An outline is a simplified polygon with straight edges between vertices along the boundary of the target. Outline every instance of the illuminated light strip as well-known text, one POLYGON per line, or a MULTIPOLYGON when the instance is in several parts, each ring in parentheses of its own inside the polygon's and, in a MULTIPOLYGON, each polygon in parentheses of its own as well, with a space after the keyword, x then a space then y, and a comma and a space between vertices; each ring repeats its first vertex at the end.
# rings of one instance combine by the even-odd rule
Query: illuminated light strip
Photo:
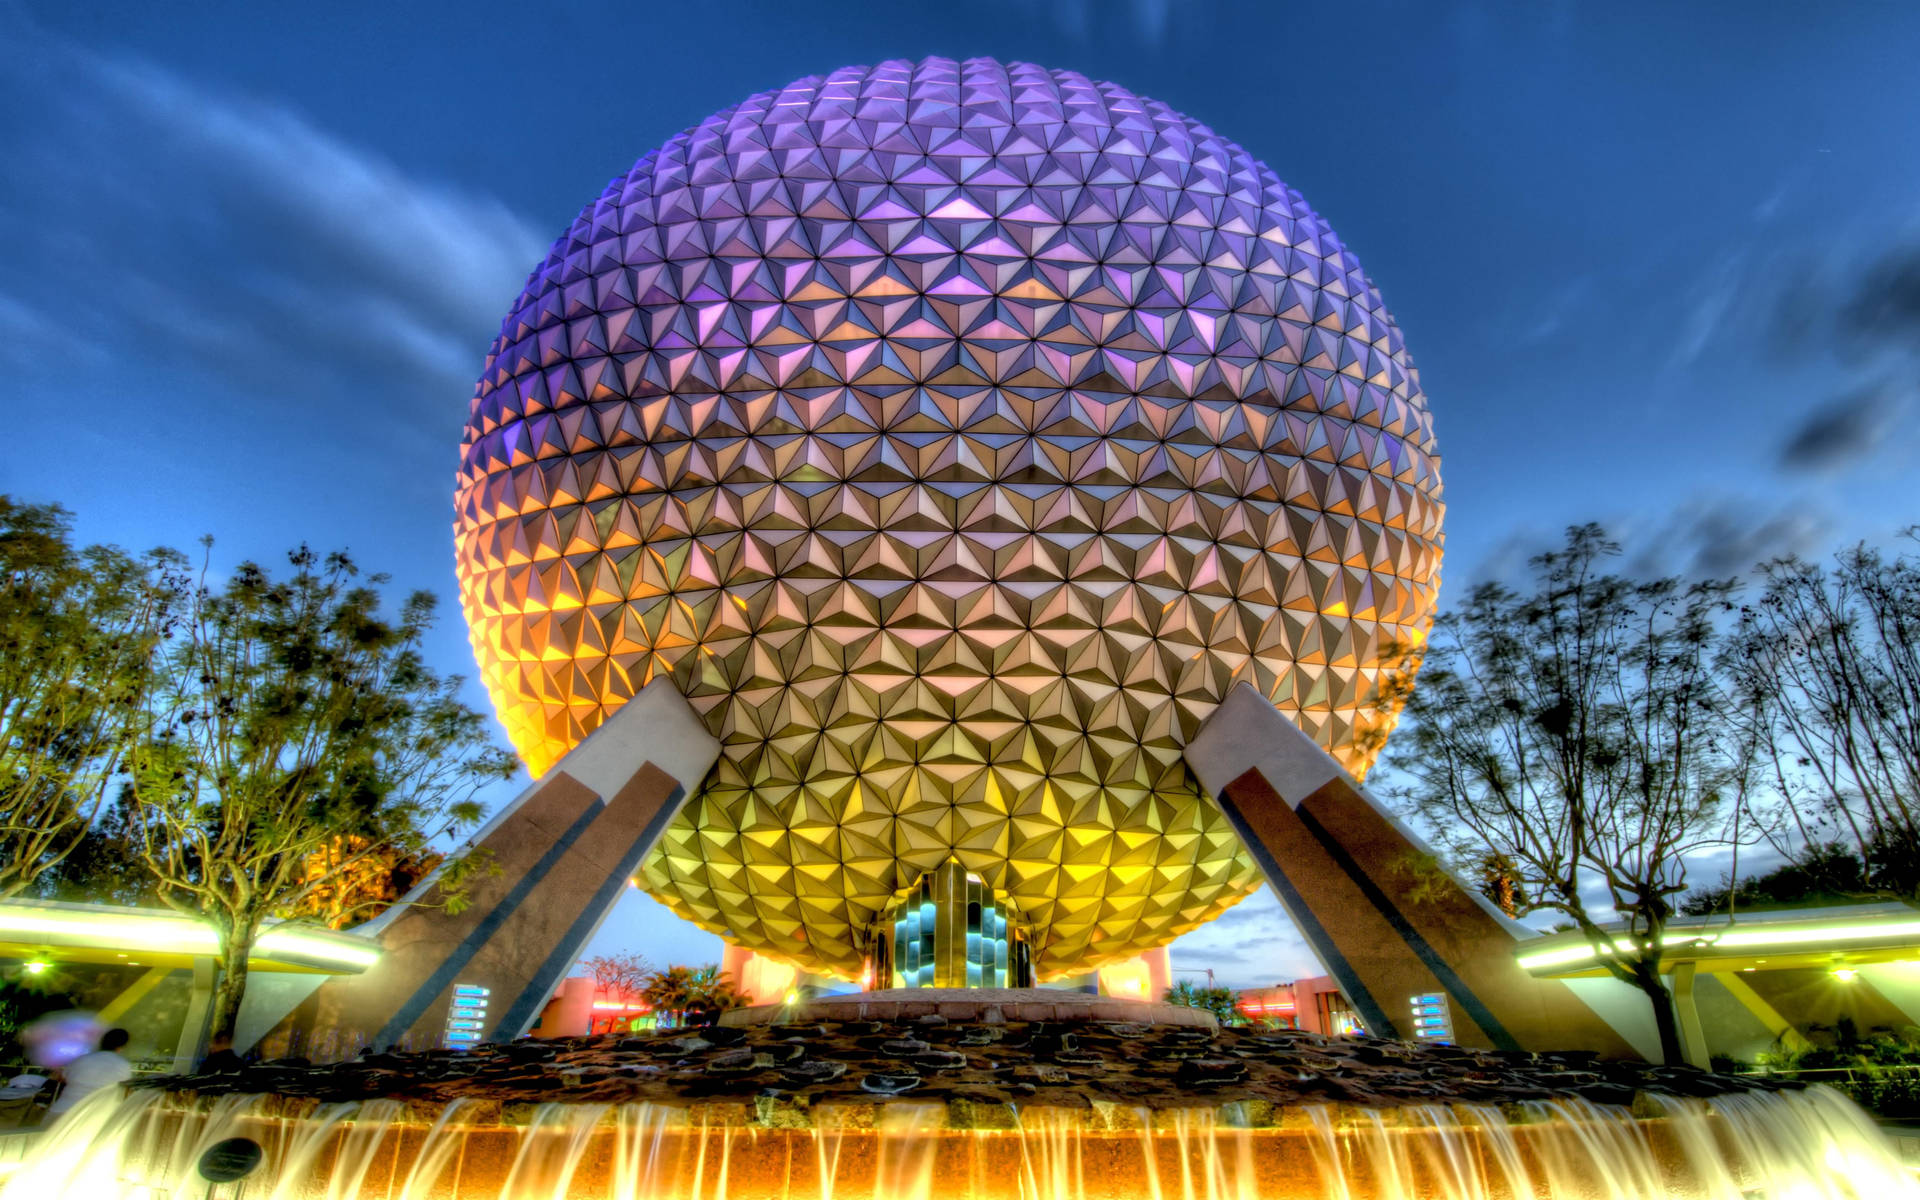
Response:
POLYGON ((612 1001, 594 1001, 592 1007, 597 1010, 637 1011, 641 1012, 650 1011, 650 1007, 644 1003, 636 1002, 631 1004, 612 1001))
MULTIPOLYGON (((1920 920, 1793 928, 1736 928, 1718 932, 1669 931, 1662 936, 1662 947, 1697 945, 1718 950, 1790 946, 1831 942, 1920 936, 1920 920)), ((1597 959, 1599 952, 1592 944, 1579 944, 1519 957, 1515 961, 1524 969, 1530 970, 1597 959)), ((1619 943, 1608 942, 1605 949, 1615 954, 1622 952, 1619 943)))
MULTIPOLYGON (((217 957, 220 943, 212 927, 185 916, 170 914, 118 914, 94 911, 76 912, 34 908, 20 909, 0 905, 0 939, 23 941, 35 937, 54 938, 89 947, 124 946, 148 953, 217 957)), ((357 972, 378 963, 383 953, 375 944, 332 931, 282 925, 269 928, 256 940, 253 959, 315 965, 357 972)))
POLYGON ((1920 920, 1856 925, 1832 926, 1808 929, 1785 929, 1770 933, 1763 929, 1733 929, 1708 940, 1716 947, 1735 947, 1791 945, 1838 940, 1908 937, 1920 935, 1920 920))

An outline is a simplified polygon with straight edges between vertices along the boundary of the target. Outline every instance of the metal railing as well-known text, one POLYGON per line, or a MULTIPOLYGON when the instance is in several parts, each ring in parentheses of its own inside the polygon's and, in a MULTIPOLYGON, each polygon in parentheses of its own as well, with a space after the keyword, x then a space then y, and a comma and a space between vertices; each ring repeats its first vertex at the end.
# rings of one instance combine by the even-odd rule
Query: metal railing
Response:
POLYGON ((1920 1120, 1920 1064, 1857 1064, 1842 1066, 1803 1068, 1754 1067, 1740 1070, 1739 1074, 1798 1080, 1810 1084, 1822 1084, 1840 1091, 1883 1122, 1913 1123, 1920 1120))

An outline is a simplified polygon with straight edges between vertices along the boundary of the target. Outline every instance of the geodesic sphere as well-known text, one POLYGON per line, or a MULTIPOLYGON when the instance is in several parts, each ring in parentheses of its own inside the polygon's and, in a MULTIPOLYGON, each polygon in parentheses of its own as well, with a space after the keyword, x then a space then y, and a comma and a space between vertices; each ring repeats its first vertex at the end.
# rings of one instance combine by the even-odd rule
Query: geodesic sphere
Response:
POLYGON ((642 883, 677 912, 732 941, 815 970, 857 977, 870 923, 896 892, 952 855, 1004 891, 1032 930, 1039 975, 1053 978, 1165 943, 1247 895, 1259 877, 1232 830, 1181 761, 1182 747, 1235 680, 1248 680, 1356 773, 1365 771, 1392 716, 1375 711, 1386 644, 1422 639, 1432 618, 1441 540, 1440 477, 1424 399, 1394 323, 1354 258, 1300 196, 1244 151, 1163 105, 1077 75, 1020 64, 932 59, 842 70, 757 96, 675 137, 611 183, 554 245, 505 320, 473 399, 455 502, 461 595, 486 686, 529 768, 540 773, 651 679, 669 675, 725 745, 719 763, 644 865, 642 883))

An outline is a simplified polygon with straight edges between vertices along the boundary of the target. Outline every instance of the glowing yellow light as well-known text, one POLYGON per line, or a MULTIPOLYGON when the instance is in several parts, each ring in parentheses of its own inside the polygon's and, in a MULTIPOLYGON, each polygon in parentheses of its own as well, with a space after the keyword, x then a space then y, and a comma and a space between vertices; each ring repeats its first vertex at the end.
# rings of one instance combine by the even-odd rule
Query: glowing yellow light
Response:
POLYGON ((24 969, 26 974, 33 975, 38 975, 44 973, 48 968, 48 964, 40 961, 33 961, 25 964, 24 969))
POLYGON ((799 995, 797 991, 788 991, 785 996, 785 1004, 790 1006, 798 1003, 799 999, 799 995))
POLYGON ((1856 969, 1842 966, 1832 969, 1831 973, 1833 977, 1842 982, 1851 982, 1857 977, 1858 973, 1856 969))
MULTIPOLYGON (((1579 944, 1519 957, 1517 962, 1523 969, 1530 970, 1587 961, 1598 957, 1598 950, 1591 944, 1579 944)), ((1617 953, 1619 946, 1608 942, 1606 948, 1609 953, 1617 953)))
MULTIPOLYGON (((113 945, 138 945, 150 953, 202 956, 217 956, 220 942, 212 926, 180 914, 136 911, 106 912, 94 909, 8 904, 0 906, 0 941, 64 943, 104 948, 113 945)), ((328 970, 360 972, 380 961, 381 950, 371 942, 331 930, 282 924, 267 929, 255 943, 255 960, 291 963, 328 970)))
MULTIPOLYGON (((1796 927, 1758 926, 1731 929, 1705 935, 1694 931, 1669 931, 1662 936, 1662 947, 1684 946, 1690 948, 1724 950, 1769 947, 1777 948, 1842 941, 1920 937, 1920 920, 1868 921, 1832 924, 1816 923, 1796 927)), ((1595 960, 1601 953, 1622 953, 1621 944, 1609 942, 1597 949, 1592 944, 1582 943, 1520 956, 1515 960, 1525 970, 1535 970, 1595 960)))
POLYGON ((1920 935, 1920 920, 1854 923, 1837 925, 1817 925, 1805 928, 1758 928, 1729 930, 1714 939, 1714 944, 1722 948, 1754 946, 1781 946, 1874 938, 1900 938, 1920 935))

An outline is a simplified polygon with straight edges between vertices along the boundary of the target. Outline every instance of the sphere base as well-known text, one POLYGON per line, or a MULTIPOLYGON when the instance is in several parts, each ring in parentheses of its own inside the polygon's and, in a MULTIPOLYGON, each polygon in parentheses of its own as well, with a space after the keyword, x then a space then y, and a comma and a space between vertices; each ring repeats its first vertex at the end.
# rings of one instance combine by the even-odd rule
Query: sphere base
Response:
POLYGON ((934 1015, 947 1021, 993 1024, 1012 1022, 1111 1022, 1146 1025, 1218 1028, 1216 1018, 1205 1010, 1164 1003, 1047 988, 898 988, 811 998, 788 1004, 754 1006, 722 1013, 720 1024, 740 1026, 801 1022, 870 1020, 910 1021, 934 1015))

